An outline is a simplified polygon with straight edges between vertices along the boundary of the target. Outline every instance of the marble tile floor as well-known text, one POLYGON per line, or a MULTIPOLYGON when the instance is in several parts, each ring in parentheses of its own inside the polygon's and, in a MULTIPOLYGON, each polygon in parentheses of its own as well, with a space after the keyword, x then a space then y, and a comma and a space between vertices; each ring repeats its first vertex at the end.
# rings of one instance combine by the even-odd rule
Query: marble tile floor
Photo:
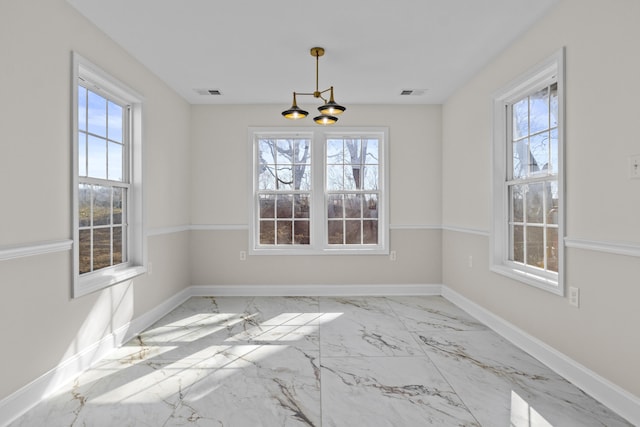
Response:
POLYGON ((283 426, 531 426, 626 426, 630 424, 524 352, 515 347, 442 297, 198 297, 189 299, 144 332, 15 421, 9 426, 222 426, 226 427, 283 426))

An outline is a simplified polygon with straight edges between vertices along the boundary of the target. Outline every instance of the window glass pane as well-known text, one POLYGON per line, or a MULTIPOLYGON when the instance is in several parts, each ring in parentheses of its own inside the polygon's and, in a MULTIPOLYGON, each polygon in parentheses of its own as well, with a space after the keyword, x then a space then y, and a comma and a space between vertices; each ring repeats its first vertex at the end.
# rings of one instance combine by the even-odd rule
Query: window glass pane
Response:
POLYGON ((87 176, 87 163, 86 165, 87 160, 86 156, 87 144, 87 135, 83 132, 79 132, 78 135, 78 176, 85 177, 87 176))
POLYGON ((79 273, 83 274, 91 271, 91 229, 85 230, 79 230, 79 273))
POLYGON ((533 94, 529 97, 530 103, 530 126, 529 133, 533 134, 549 128, 549 92, 547 86, 545 88, 533 94))
POLYGON ((124 262, 123 263, 128 261, 127 242, 127 236, 128 226, 124 225, 120 227, 122 235, 121 255, 122 259, 121 262, 124 262))
POLYGON ((345 244, 361 244, 361 221, 357 220, 346 220, 345 223, 345 244))
POLYGON ((107 103, 106 99, 99 95, 91 91, 88 91, 88 132, 99 136, 106 137, 106 125, 107 121, 106 119, 107 113, 106 109, 107 103))
POLYGON ((277 244, 281 245, 282 244, 293 244, 292 237, 292 226, 293 222, 289 220, 290 221, 277 221, 277 244))
POLYGON ((329 139, 327 142, 327 164, 343 164, 344 160, 343 144, 342 140, 337 140, 329 139))
POLYGON ((307 190, 307 191, 311 189, 311 169, 310 165, 304 164, 298 164, 294 166, 294 189, 297 190, 307 190))
POLYGON ((545 132, 531 137, 530 140, 530 173, 537 173, 548 170, 549 156, 549 132, 545 132))
POLYGON ((518 179, 523 178, 527 175, 528 155, 528 140, 526 139, 513 143, 513 179, 518 179))
POLYGON ((113 224, 122 224, 124 199, 125 190, 121 188, 113 188, 113 224))
POLYGON ((524 263, 524 227, 520 225, 516 225, 511 227, 512 239, 512 243, 513 261, 524 263))
POLYGON ((276 184, 275 165, 263 163, 260 163, 259 168, 260 171, 258 175, 258 190, 276 190, 276 184))
POLYGON ((93 198, 94 196, 93 205, 93 226, 102 225, 106 225, 111 223, 111 187, 94 186, 93 198))
POLYGON ((345 217, 350 218, 362 218, 362 195, 357 195, 350 194, 345 196, 345 217))
POLYGON ((544 227, 526 227, 526 242, 527 240, 526 249, 526 264, 544 269, 544 227))
POLYGON ((123 157, 122 145, 117 143, 109 142, 108 145, 108 180, 123 181, 123 157))
POLYGON ((277 195, 276 212, 276 218, 292 218, 293 214, 293 195, 277 195))
POLYGON ((276 163, 279 165, 292 165, 294 157, 294 142, 295 141, 291 140, 280 139, 276 141, 276 163))
POLYGON ((295 195, 294 200, 294 214, 295 218, 309 218, 310 199, 308 195, 295 195))
POLYGON ((511 198, 510 196, 511 204, 511 221, 520 223, 524 222, 523 213, 524 194, 522 185, 514 185, 510 187, 511 198))
POLYGON ((288 166, 278 165, 276 172, 276 189, 281 190, 289 190, 293 189, 293 179, 292 166, 290 165, 288 166))
POLYGON ((107 177, 106 169, 107 165, 107 160, 106 140, 92 136, 88 136, 88 176, 93 178, 106 179, 107 177))
POLYGON ((113 246, 112 250, 113 256, 113 265, 119 264, 123 262, 123 250, 122 227, 113 227, 113 246))
POLYGON ((378 218, 378 196, 375 194, 368 194, 363 197, 365 197, 363 211, 363 218, 378 218))
POLYGON ((547 234, 547 269, 558 273, 558 228, 547 228, 546 232, 547 234))
POLYGON ((348 165, 344 165, 344 178, 345 176, 344 189, 347 190, 351 190, 360 189, 360 165, 353 165, 355 166, 348 165))
POLYGON ((545 187, 546 207, 547 211, 546 216, 546 220, 547 224, 558 224, 558 185, 557 181, 545 182, 545 187))
POLYGON ((343 218, 344 215, 343 210, 343 195, 330 195, 328 197, 327 210, 327 214, 328 218, 343 218))
POLYGON ((343 244, 344 240, 343 223, 342 221, 337 221, 328 221, 328 244, 343 244))
POLYGON ((260 234, 259 238, 260 244, 267 245, 271 244, 275 244, 275 221, 260 221, 260 234))
POLYGON ((558 127, 558 98, 557 83, 553 83, 550 88, 550 127, 558 127))
POLYGON ((311 157, 310 146, 310 139, 298 139, 294 141, 294 159, 295 163, 304 164, 310 164, 311 157))
POLYGON ((513 139, 516 140, 526 136, 529 134, 528 123, 528 98, 525 98, 518 102, 513 105, 513 139))
POLYGON ((343 166, 332 165, 327 167, 327 189, 331 191, 332 190, 344 190, 343 171, 343 166))
POLYGON ((78 129, 86 131, 86 127, 87 101, 87 89, 81 86, 78 86, 78 129))
POLYGON ((93 271, 107 267, 111 265, 111 228, 100 228, 93 230, 93 271))
POLYGON ((275 195, 260 195, 259 200, 260 218, 275 218, 275 195))
POLYGON ((310 242, 309 225, 309 221, 294 221, 294 244, 309 244, 310 242))
POLYGON ((120 142, 120 144, 123 140, 123 129, 122 125, 123 109, 118 105, 114 103, 109 101, 108 104, 108 138, 113 141, 120 142))
POLYGON ((364 220, 363 223, 363 244, 378 244, 378 221, 364 220))
POLYGON ((367 190, 379 190, 378 181, 378 165, 368 165, 364 167, 364 177, 363 182, 362 189, 367 190))
POLYGON ((364 163, 369 164, 379 164, 379 145, 377 139, 370 139, 366 141, 365 159, 364 163))
POLYGON ((557 175, 558 173, 558 168, 559 164, 558 157, 558 132, 557 128, 550 131, 550 149, 551 165, 550 170, 552 174, 557 175))
POLYGON ((77 224, 81 227, 86 227, 91 226, 91 194, 92 190, 90 185, 84 184, 79 184, 78 194, 79 224, 77 224))
POLYGON ((543 214, 543 183, 533 183, 528 185, 528 189, 526 195, 526 219, 527 223, 542 223, 544 215, 543 214))
POLYGON ((360 139, 348 139, 344 141, 345 143, 345 164, 359 165, 363 163, 361 155, 362 155, 362 144, 360 139))
POLYGON ((259 155, 260 163, 264 163, 272 165, 275 164, 275 142, 271 140, 261 139, 258 144, 259 151, 259 155))

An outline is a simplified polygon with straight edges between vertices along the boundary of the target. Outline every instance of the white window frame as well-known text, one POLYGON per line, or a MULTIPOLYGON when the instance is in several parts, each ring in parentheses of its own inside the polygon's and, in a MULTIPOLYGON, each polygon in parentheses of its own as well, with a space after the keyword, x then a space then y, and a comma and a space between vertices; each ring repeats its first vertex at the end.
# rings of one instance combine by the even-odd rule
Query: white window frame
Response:
POLYGON ((119 283, 145 273, 146 243, 144 236, 143 197, 143 181, 142 158, 143 154, 142 137, 142 96, 123 83, 114 78, 90 61, 73 51, 72 56, 72 153, 72 214, 73 246, 73 276, 72 297, 76 298, 119 283), (122 221, 127 223, 126 248, 127 262, 88 273, 80 274, 79 255, 79 199, 78 195, 79 181, 78 124, 78 88, 80 81, 91 90, 101 95, 127 105, 130 109, 129 116, 130 122, 127 130, 129 138, 128 152, 124 153, 126 160, 122 170, 128 178, 128 188, 125 208, 127 219, 122 221))
POLYGON ((490 246, 490 270, 513 279, 564 297, 564 254, 565 212, 564 141, 564 104, 565 77, 564 68, 564 47, 494 94, 493 99, 493 166, 492 189, 493 209, 490 246), (510 261, 509 225, 509 210, 510 206, 508 188, 509 167, 511 166, 510 132, 511 126, 508 106, 519 99, 532 94, 554 82, 557 83, 558 103, 558 234, 558 274, 510 261))
POLYGON ((388 161, 389 146, 388 127, 305 127, 301 128, 295 127, 250 127, 248 132, 249 148, 249 212, 249 255, 335 255, 340 254, 369 255, 389 255, 389 172, 388 161), (258 140, 265 137, 272 138, 285 137, 283 138, 306 137, 311 139, 311 176, 310 245, 259 245, 259 221, 257 197, 258 153, 258 140), (378 245, 329 245, 327 235, 327 219, 325 179, 326 165, 326 141, 331 138, 365 138, 374 137, 379 138, 381 145, 379 149, 379 182, 380 186, 378 204, 378 245))

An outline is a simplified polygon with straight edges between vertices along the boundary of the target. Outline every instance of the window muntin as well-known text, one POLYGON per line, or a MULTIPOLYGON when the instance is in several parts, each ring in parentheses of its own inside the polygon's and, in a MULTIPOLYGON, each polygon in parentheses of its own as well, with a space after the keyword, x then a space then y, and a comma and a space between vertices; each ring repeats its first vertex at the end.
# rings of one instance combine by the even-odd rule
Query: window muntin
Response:
POLYGON ((271 254, 350 253, 386 253, 388 245, 388 209, 384 192, 386 176, 384 160, 386 147, 386 129, 363 129, 344 128, 339 131, 314 128, 276 130, 252 128, 250 132, 252 175, 251 203, 253 207, 250 237, 251 253, 271 254))

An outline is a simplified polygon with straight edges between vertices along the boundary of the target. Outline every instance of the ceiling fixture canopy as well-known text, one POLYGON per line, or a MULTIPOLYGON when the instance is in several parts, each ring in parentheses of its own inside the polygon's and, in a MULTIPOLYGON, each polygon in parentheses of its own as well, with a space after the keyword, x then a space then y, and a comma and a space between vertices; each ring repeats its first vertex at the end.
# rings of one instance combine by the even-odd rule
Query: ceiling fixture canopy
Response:
POLYGON ((327 89, 320 91, 318 87, 318 73, 319 57, 324 55, 325 51, 323 47, 315 47, 310 50, 310 54, 316 58, 316 84, 315 91, 306 93, 300 92, 293 92, 293 102, 291 108, 281 113, 286 119, 300 119, 306 117, 309 113, 297 106, 296 95, 312 95, 316 98, 321 98, 324 104, 318 108, 320 115, 313 119, 317 124, 328 125, 336 123, 339 118, 335 117, 343 112, 347 109, 334 101, 334 95, 333 86, 327 89), (330 92, 329 101, 323 96, 326 92, 330 92))

